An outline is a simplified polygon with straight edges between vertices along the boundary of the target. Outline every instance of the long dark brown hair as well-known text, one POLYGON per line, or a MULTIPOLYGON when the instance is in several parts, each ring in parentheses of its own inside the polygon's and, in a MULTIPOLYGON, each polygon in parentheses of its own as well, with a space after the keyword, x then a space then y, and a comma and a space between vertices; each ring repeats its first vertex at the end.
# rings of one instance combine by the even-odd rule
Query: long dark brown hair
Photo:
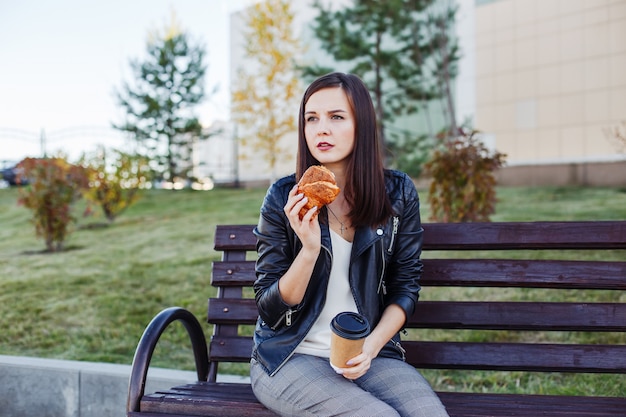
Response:
POLYGON ((305 119, 304 115, 306 103, 313 94, 322 89, 339 87, 344 90, 355 119, 355 139, 353 152, 348 159, 346 175, 346 183, 343 190, 344 196, 350 207, 348 215, 354 227, 365 226, 374 227, 384 222, 392 213, 391 204, 386 192, 382 148, 377 132, 376 114, 369 91, 361 79, 355 75, 335 72, 322 76, 309 85, 303 96, 300 107, 298 125, 298 146, 296 176, 300 178, 308 167, 321 164, 312 155, 308 148, 304 131, 305 119))

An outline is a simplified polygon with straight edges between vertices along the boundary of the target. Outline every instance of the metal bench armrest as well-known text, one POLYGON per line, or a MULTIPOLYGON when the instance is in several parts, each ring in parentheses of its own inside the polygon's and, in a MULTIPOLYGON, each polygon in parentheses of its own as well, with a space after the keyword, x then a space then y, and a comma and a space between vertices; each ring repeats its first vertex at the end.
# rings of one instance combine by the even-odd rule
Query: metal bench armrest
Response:
POLYGON ((208 350, 204 333, 200 324, 193 314, 181 307, 170 307, 159 312, 147 326, 138 344, 133 360, 129 384, 127 407, 127 413, 139 411, 140 401, 144 394, 147 374, 151 359, 156 345, 162 334, 173 321, 181 321, 189 335, 194 355, 198 381, 206 381, 208 376, 208 350))

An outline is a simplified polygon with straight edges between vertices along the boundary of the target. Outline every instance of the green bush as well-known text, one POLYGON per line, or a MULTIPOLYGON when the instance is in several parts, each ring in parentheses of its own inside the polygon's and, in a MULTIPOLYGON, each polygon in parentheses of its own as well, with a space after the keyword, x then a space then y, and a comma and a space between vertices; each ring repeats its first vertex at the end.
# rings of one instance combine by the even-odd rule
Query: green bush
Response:
POLYGON ((107 152, 103 149, 91 158, 84 158, 82 164, 87 170, 89 177, 89 188, 85 194, 87 200, 101 207, 104 216, 111 222, 139 199, 139 191, 147 186, 150 180, 150 169, 148 161, 145 157, 133 155, 117 150, 107 152))

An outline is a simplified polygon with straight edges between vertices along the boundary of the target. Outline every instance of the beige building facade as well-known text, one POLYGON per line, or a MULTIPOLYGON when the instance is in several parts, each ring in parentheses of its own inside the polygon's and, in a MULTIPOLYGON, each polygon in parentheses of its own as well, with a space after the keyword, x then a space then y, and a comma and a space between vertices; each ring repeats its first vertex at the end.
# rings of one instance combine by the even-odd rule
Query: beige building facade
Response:
POLYGON ((500 174, 500 183, 519 185, 552 184, 626 185, 626 157, 606 134, 606 129, 617 126, 626 119, 626 0, 493 0, 477 1, 475 14, 476 102, 475 127, 484 132, 497 150, 507 154, 507 166, 500 174))

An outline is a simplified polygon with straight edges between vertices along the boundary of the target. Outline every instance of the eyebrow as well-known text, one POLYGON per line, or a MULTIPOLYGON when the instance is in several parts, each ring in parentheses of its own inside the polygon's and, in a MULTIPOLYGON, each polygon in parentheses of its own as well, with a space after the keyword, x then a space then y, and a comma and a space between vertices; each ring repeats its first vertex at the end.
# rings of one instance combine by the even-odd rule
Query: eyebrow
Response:
MULTIPOLYGON (((327 112, 331 114, 340 113, 348 113, 348 111, 346 110, 341 109, 337 109, 335 110, 331 110, 327 112)), ((307 111, 303 114, 316 114, 319 112, 315 111, 307 111)))

